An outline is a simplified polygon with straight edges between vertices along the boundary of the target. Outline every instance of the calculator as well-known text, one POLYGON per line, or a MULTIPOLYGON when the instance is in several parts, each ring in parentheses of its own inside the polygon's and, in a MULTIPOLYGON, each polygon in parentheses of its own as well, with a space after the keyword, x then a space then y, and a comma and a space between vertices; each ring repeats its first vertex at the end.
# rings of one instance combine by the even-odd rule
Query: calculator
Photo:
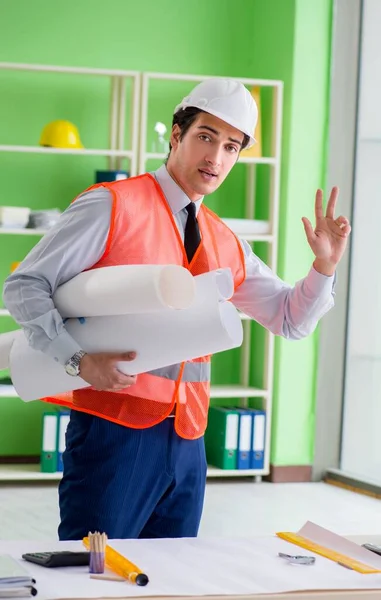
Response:
POLYGON ((90 559, 90 552, 86 551, 81 551, 77 552, 71 551, 54 551, 50 552, 46 552, 26 553, 22 555, 23 559, 41 566, 50 568, 63 567, 84 566, 89 565, 90 559))

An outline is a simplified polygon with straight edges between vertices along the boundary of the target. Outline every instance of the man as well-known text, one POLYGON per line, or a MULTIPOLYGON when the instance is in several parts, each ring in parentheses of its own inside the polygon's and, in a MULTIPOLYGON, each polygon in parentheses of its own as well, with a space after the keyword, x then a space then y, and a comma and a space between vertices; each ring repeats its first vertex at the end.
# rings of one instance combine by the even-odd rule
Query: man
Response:
POLYGON ((332 307, 334 273, 346 247, 350 226, 346 217, 333 218, 338 189, 333 189, 324 216, 320 189, 316 195, 316 228, 304 217, 305 232, 316 259, 309 274, 294 287, 286 285, 256 257, 247 243, 239 240, 203 203, 203 197, 219 187, 238 159, 241 149, 252 144, 258 111, 251 96, 243 85, 233 80, 213 79, 199 84, 175 110, 168 161, 153 174, 93 187, 86 191, 65 211, 57 225, 51 229, 6 282, 3 300, 14 318, 24 329, 30 344, 60 362, 69 374, 80 375, 91 387, 73 392, 70 404, 72 410, 67 435, 63 477, 59 489, 61 517, 59 539, 80 539, 90 530, 105 531, 110 538, 176 537, 197 536, 202 511, 206 474, 203 435, 206 425, 209 396, 209 361, 207 357, 132 377, 123 374, 116 369, 117 361, 134 359, 134 348, 122 355, 86 354, 68 334, 51 298, 55 289, 85 269, 120 264, 182 264, 195 275, 221 267, 230 267, 235 285, 233 304, 273 332, 290 339, 298 339, 312 333, 319 319, 332 307))

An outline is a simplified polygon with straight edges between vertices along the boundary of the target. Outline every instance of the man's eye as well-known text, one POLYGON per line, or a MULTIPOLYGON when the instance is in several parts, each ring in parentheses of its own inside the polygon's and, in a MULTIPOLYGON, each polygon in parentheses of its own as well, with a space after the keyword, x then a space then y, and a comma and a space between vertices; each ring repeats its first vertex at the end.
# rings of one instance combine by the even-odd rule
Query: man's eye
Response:
POLYGON ((232 145, 231 145, 227 146, 227 148, 228 152, 232 153, 236 153, 237 151, 237 150, 236 146, 232 145))
POLYGON ((211 138, 208 136, 204 134, 201 134, 199 137, 200 140, 205 141, 209 141, 207 142, 211 141, 211 138))

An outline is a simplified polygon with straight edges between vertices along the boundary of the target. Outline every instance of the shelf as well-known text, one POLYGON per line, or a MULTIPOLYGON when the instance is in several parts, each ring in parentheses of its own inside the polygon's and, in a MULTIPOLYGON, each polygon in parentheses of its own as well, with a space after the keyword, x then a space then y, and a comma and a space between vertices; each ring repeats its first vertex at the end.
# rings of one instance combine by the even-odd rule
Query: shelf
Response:
POLYGON ((239 163, 248 164, 263 164, 274 165, 278 162, 276 158, 272 157, 240 157, 238 160, 239 163))
POLYGON ((237 477, 246 477, 250 476, 253 477, 267 475, 267 473, 263 469, 261 470, 248 469, 236 470, 221 469, 216 467, 208 466, 207 473, 207 477, 216 477, 220 478, 237 477))
POLYGON ((273 242, 275 237, 269 234, 257 234, 251 233, 245 234, 240 233, 240 234, 236 233, 237 237, 238 237, 245 240, 249 242, 273 242))
POLYGON ((12 385, 4 385, 0 384, 0 397, 3 398, 7 398, 18 397, 16 391, 12 385))
MULTIPOLYGON (((150 72, 144 73, 148 79, 174 80, 179 81, 189 81, 200 82, 212 78, 220 78, 215 75, 198 75, 166 73, 150 72)), ((246 85, 266 87, 273 87, 282 88, 284 83, 280 80, 260 79, 242 78, 232 77, 230 78, 241 82, 246 85)))
MULTIPOLYGON (((0 317, 5 317, 10 316, 10 314, 8 310, 6 309, 0 309, 0 317)), ((251 317, 245 314, 246 313, 239 313, 241 320, 251 320, 251 317)))
POLYGON ((121 157, 132 158, 133 152, 129 150, 94 149, 57 148, 36 146, 1 145, 0 146, 0 151, 9 152, 29 153, 52 154, 68 154, 79 155, 98 156, 121 157))
POLYGON ((16 482, 53 481, 59 481, 62 477, 62 472, 48 473, 44 473, 40 471, 40 465, 36 464, 8 464, 6 465, 0 465, 0 482, 16 482))
MULTIPOLYGON (((62 472, 44 473, 40 471, 40 465, 36 464, 8 464, 4 465, 0 465, 0 482, 47 482, 45 481, 58 482, 62 477, 62 472)), ((265 475, 264 470, 225 470, 210 466, 207 471, 207 476, 217 478, 257 476, 265 475)))
POLYGON ((78 67, 72 67, 48 65, 43 65, 24 63, 0 62, 0 69, 15 70, 37 71, 42 72, 67 73, 86 75, 93 75, 113 77, 113 76, 122 77, 138 77, 138 71, 132 71, 109 69, 88 68, 78 67))
MULTIPOLYGON (((267 391, 256 388, 237 385, 215 385, 211 387, 211 398, 242 398, 267 397, 267 391)), ((0 385, 0 397, 10 398, 11 397, 18 397, 17 393, 12 385, 0 385)))
MULTIPOLYGON (((277 164, 277 159, 273 157, 240 157, 238 162, 246 164, 268 164, 272 165, 277 164)), ((163 160, 167 157, 168 153, 155 153, 149 152, 144 154, 144 160, 148 160, 152 159, 163 160)))
POLYGON ((238 385, 212 385, 211 388, 211 398, 242 398, 267 397, 268 393, 266 390, 251 387, 247 387, 238 385))
POLYGON ((44 229, 35 228, 37 229, 29 228, 6 228, 0 227, 0 235, 36 235, 41 236, 43 235, 48 231, 44 229))
MULTIPOLYGON (((48 231, 43 229, 21 228, 0 228, 0 235, 35 235, 42 236, 48 231)), ((254 234, 250 233, 246 234, 235 234, 246 241, 257 242, 272 242, 274 238, 272 235, 264 234, 254 234)))

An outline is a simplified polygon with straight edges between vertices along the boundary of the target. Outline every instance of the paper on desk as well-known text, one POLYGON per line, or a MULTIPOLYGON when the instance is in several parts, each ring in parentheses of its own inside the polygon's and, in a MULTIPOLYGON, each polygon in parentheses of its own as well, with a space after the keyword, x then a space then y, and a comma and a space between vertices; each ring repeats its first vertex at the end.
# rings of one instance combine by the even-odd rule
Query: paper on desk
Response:
MULTIPOLYGON (((145 588, 126 583, 92 580, 85 567, 57 569, 45 569, 31 563, 23 563, 32 576, 36 578, 39 592, 38 600, 51 600, 79 598, 120 598, 133 597, 231 595, 267 594, 309 590, 381 589, 381 575, 363 575, 345 568, 319 555, 314 566, 291 565, 286 561, 278 557, 278 552, 289 552, 291 544, 274 536, 256 538, 231 539, 223 538, 211 539, 203 538, 120 540, 110 540, 110 545, 140 567, 149 576, 149 583, 145 588)), ((22 553, 61 550, 83 550, 81 542, 14 542, 0 541, 0 552, 6 551, 18 559, 22 553)))
POLYGON ((307 522, 298 533, 298 534, 307 539, 326 548, 342 554, 369 566, 377 568, 381 570, 381 557, 374 553, 345 538, 319 526, 311 522, 307 522))

